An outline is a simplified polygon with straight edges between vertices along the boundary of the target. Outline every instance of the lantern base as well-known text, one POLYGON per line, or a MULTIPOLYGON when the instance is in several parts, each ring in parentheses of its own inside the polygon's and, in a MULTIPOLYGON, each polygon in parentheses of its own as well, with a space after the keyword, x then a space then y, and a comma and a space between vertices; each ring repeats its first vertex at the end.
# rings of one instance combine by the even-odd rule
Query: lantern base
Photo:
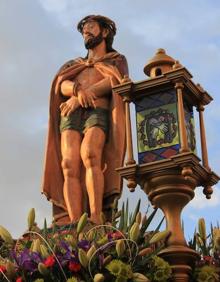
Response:
POLYGON ((127 179, 135 179, 147 195, 152 204, 162 210, 166 219, 166 228, 170 231, 170 235, 166 243, 166 248, 160 252, 160 256, 166 260, 172 265, 174 281, 185 282, 189 281, 189 276, 191 271, 191 267, 199 255, 193 250, 188 247, 184 235, 181 223, 181 214, 182 210, 194 196, 194 189, 198 186, 212 185, 218 182, 219 178, 214 172, 211 172, 205 168, 200 163, 200 159, 194 154, 189 152, 187 153, 183 153, 173 156, 168 159, 140 165, 133 165, 117 169, 121 175, 127 179))
POLYGON ((195 261, 199 256, 199 254, 194 251, 186 246, 177 246, 173 245, 168 247, 160 252, 159 255, 161 257, 172 265, 173 277, 173 281, 178 282, 188 282, 192 267, 195 261))

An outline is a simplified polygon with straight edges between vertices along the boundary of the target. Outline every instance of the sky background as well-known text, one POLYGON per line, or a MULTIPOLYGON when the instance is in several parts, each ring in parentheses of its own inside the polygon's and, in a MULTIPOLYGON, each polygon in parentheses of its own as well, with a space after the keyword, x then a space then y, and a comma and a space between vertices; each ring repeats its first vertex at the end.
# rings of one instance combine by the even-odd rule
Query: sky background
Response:
MULTIPOLYGON (((52 78, 61 65, 66 61, 86 54, 81 36, 76 30, 76 25, 81 18, 89 14, 100 14, 110 17, 115 21, 118 28, 114 43, 114 48, 127 57, 130 71, 130 76, 133 81, 139 81, 147 78, 143 72, 144 65, 155 53, 158 48, 164 48, 170 56, 180 61, 194 76, 193 80, 200 83, 215 100, 206 108, 205 119, 210 166, 216 173, 220 175, 220 148, 219 144, 220 134, 219 126, 220 114, 220 2, 212 0, 187 0, 183 1, 167 0, 140 0, 136 1, 126 0, 111 1, 103 0, 0 0, 0 93, 1 97, 0 110, 1 115, 0 124, 1 133, 0 146, 0 224, 7 228, 15 238, 19 236, 25 231, 27 213, 33 206, 36 210, 37 221, 41 227, 45 218, 51 223, 51 204, 40 194, 45 146, 47 131, 49 90, 52 78)), ((186 238, 190 239, 199 218, 203 216, 206 220, 208 226, 211 221, 215 226, 220 217, 220 183, 214 187, 214 193, 211 200, 206 200, 201 188, 197 188, 195 197, 183 211, 186 238)), ((129 193, 125 186, 123 193, 123 199, 129 198, 130 209, 134 208, 138 198, 142 198, 142 211, 145 211, 148 204, 147 197, 139 188, 134 194, 129 193)), ((155 221, 156 225, 162 216, 159 212, 155 221)), ((135 131, 135 123, 133 118, 133 131, 135 131)))

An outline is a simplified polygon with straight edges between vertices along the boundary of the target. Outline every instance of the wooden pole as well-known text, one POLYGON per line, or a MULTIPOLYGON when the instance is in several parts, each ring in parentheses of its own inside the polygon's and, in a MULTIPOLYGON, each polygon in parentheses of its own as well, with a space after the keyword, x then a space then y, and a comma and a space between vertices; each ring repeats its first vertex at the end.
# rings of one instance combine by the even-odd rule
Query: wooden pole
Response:
POLYGON ((126 127, 126 139, 127 151, 127 155, 126 166, 129 165, 135 164, 136 163, 134 159, 133 152, 132 132, 131 127, 130 109, 130 104, 129 106, 130 99, 127 97, 125 98, 124 99, 125 105, 125 109, 126 127))
POLYGON ((204 107, 201 103, 197 108, 197 110, 199 114, 200 132, 201 145, 202 157, 203 166, 209 170, 210 170, 209 164, 208 161, 208 154, 206 142, 206 136, 205 131, 204 118, 203 114, 204 110, 204 107))
MULTIPOLYGON (((202 153, 202 161, 203 165, 207 170, 211 172, 211 168, 209 167, 208 156, 207 146, 206 141, 206 137, 204 119, 204 114, 203 116, 204 108, 204 107, 201 103, 197 108, 197 110, 199 114, 200 132, 201 149, 202 153)), ((213 190, 211 186, 209 185, 205 185, 207 186, 204 186, 203 192, 206 196, 207 199, 210 199, 213 192, 213 190)))
POLYGON ((187 134, 185 122, 185 115, 183 103, 183 93, 182 88, 183 90, 184 86, 182 82, 178 82, 175 84, 176 92, 177 90, 178 108, 178 117, 179 123, 180 141, 181 144, 180 153, 189 152, 188 142, 187 138, 187 134))

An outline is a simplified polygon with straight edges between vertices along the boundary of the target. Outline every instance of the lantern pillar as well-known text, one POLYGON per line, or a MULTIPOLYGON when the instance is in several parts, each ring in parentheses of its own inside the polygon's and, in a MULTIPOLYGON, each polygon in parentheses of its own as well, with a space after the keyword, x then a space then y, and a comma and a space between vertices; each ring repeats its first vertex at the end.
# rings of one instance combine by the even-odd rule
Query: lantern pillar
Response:
POLYGON ((181 147, 180 151, 181 153, 188 152, 189 150, 188 145, 186 128, 185 121, 185 116, 183 102, 183 91, 184 85, 182 82, 178 82, 175 84, 176 92, 177 90, 177 95, 178 103, 177 101, 178 109, 178 117, 179 123, 180 139, 181 147))
MULTIPOLYGON (((201 104, 198 105, 197 110, 199 113, 200 133, 201 146, 202 154, 202 158, 203 166, 209 171, 211 171, 210 166, 209 168, 208 155, 206 141, 205 127, 204 122, 203 111, 204 113, 204 106, 201 104)), ((211 186, 209 185, 205 185, 204 188, 203 192, 206 196, 207 199, 210 199, 213 192, 213 190, 211 186)), ((200 84, 199 87, 201 88, 200 84)), ((202 91, 204 92, 203 88, 202 91)))
POLYGON ((183 209, 194 196, 195 187, 203 186, 206 197, 210 198, 212 190, 211 186, 216 184, 220 178, 210 168, 208 164, 208 157, 205 138, 205 129, 203 117, 203 107, 212 101, 212 97, 199 86, 192 81, 192 76, 189 71, 171 57, 167 55, 164 49, 159 49, 154 57, 145 65, 144 72, 151 78, 138 82, 127 81, 123 84, 114 87, 114 92, 122 96, 125 102, 126 116, 126 131, 127 137, 128 159, 125 166, 117 169, 120 175, 128 181, 128 188, 133 192, 137 183, 144 190, 152 204, 162 210, 166 219, 166 226, 170 234, 165 248, 158 254, 171 264, 173 271, 173 281, 188 282, 192 266, 199 255, 193 250, 188 247, 186 242, 181 224, 181 214, 183 209), (138 165, 134 161, 131 136, 131 125, 129 105, 130 101, 134 103, 136 108, 138 155, 138 165), (193 106, 199 110, 202 155, 202 164, 196 154, 193 113, 193 106))
POLYGON ((176 281, 183 282, 188 281, 188 278, 191 271, 191 266, 198 256, 198 254, 187 246, 183 231, 181 224, 181 214, 182 210, 194 196, 194 190, 197 184, 195 179, 188 175, 187 177, 183 177, 181 168, 177 169, 175 168, 167 171, 160 175, 151 176, 145 183, 145 190, 151 202, 157 207, 161 208, 166 218, 166 228, 171 232, 166 243, 166 247, 158 254, 171 264, 173 272, 173 280, 176 281))

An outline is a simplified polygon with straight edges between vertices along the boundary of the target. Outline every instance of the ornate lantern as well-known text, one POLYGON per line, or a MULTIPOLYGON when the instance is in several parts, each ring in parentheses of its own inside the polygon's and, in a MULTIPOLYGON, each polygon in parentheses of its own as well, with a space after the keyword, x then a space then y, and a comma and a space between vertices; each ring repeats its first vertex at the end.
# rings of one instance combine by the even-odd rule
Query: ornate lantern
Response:
POLYGON ((127 179, 129 190, 134 191, 136 184, 140 185, 153 205, 162 209, 165 215, 167 228, 171 233, 166 248, 159 254, 173 265, 174 281, 187 281, 191 270, 190 264, 197 258, 197 253, 187 246, 181 225, 181 213, 183 208, 194 196, 194 189, 198 186, 203 186, 205 195, 208 200, 213 192, 211 186, 217 183, 220 178, 209 168, 203 115, 204 107, 212 101, 212 97, 200 86, 192 81, 192 76, 187 69, 165 53, 165 49, 159 49, 154 57, 144 66, 144 72, 151 78, 138 82, 133 82, 126 77, 123 84, 115 87, 114 91, 123 97, 125 102, 126 112, 127 154, 126 166, 117 169, 121 176, 127 179), (136 114, 138 153, 138 165, 134 160, 133 156, 129 102, 135 103, 136 114), (194 106, 199 113, 200 130, 202 157, 202 165, 196 153, 196 147, 193 112, 194 106))
MULTIPOLYGON (((173 83, 169 83, 169 77, 164 84, 159 86, 152 85, 143 98, 137 99, 135 101, 137 126, 138 148, 138 154, 139 164, 148 163, 154 161, 166 159, 181 152, 180 127, 178 121, 178 116, 180 116, 178 105, 178 100, 175 85, 173 88, 173 83)), ((153 79, 147 82, 154 81, 158 85, 158 77, 162 77, 161 75, 170 71, 172 72, 173 68, 179 67, 172 58, 167 55, 163 49, 159 49, 155 56, 151 59, 144 69, 145 73, 153 79)), ((187 140, 187 144, 184 145, 191 151, 195 153, 195 136, 194 129, 193 106, 192 102, 187 100, 183 102, 187 140)))

